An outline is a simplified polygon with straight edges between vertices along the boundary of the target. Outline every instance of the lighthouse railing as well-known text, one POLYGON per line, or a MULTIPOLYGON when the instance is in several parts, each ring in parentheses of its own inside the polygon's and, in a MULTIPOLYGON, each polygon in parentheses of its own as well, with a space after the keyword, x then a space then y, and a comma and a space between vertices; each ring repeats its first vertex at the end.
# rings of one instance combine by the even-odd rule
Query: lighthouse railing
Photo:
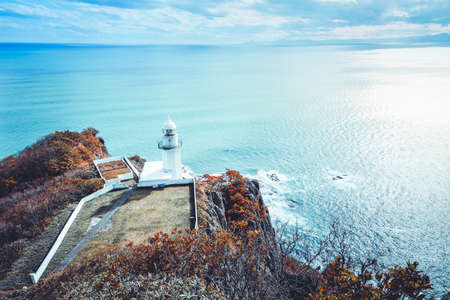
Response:
POLYGON ((177 149, 182 147, 183 143, 181 139, 179 139, 178 144, 177 146, 170 146, 164 145, 162 141, 159 141, 158 144, 158 149, 163 150, 168 150, 177 149))

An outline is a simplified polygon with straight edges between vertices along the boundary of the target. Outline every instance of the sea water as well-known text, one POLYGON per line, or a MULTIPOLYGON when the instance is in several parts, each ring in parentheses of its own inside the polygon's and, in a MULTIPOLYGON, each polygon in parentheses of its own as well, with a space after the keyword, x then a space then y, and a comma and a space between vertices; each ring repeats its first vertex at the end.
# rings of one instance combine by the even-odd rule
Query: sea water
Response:
POLYGON ((275 221, 298 224, 306 230, 325 235, 329 223, 336 217, 355 228, 354 250, 362 253, 366 249, 379 250, 385 253, 383 261, 388 264, 405 264, 405 260, 420 261, 420 268, 430 275, 438 296, 449 289, 450 267, 449 255, 450 201, 450 48, 441 47, 388 49, 363 47, 242 47, 154 46, 130 47, 2 44, 0 50, 0 157, 15 153, 54 130, 79 130, 91 126, 99 130, 111 154, 138 154, 149 160, 160 160, 161 154, 157 147, 161 127, 168 114, 176 123, 183 141, 182 161, 198 174, 223 172, 226 168, 238 170, 247 176, 259 179, 265 200, 275 221))

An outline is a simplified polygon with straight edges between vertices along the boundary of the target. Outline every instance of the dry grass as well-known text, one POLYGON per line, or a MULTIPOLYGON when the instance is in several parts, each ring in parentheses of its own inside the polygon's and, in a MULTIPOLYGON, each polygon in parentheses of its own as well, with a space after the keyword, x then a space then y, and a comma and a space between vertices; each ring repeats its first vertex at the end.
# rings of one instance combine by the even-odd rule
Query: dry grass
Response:
POLYGON ((137 189, 130 197, 126 203, 122 205, 112 217, 112 226, 108 231, 98 233, 95 239, 88 243, 84 249, 76 259, 76 261, 80 261, 90 256, 97 251, 112 244, 125 244, 130 242, 139 243, 158 232, 169 232, 172 228, 176 227, 180 229, 190 228, 190 199, 189 186, 176 186, 174 187, 167 187, 161 190, 155 190, 144 188, 137 189))
POLYGON ((118 175, 127 173, 131 172, 131 171, 125 163, 121 160, 116 160, 118 161, 113 161, 99 164, 98 167, 103 177, 107 180, 109 180, 118 177, 118 175))
POLYGON ((112 191, 86 203, 82 208, 57 251, 43 276, 46 277, 54 272, 57 267, 66 256, 81 240, 88 232, 88 228, 92 218, 95 217, 101 218, 121 196, 127 190, 120 190, 116 191, 112 191))

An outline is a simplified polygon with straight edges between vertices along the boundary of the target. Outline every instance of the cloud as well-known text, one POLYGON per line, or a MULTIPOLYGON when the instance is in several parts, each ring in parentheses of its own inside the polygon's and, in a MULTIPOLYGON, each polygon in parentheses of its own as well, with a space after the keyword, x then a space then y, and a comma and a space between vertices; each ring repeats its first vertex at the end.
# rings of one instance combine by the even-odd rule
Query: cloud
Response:
POLYGON ((293 22, 293 20, 289 18, 281 16, 275 16, 265 15, 260 13, 256 11, 248 10, 237 10, 232 13, 222 17, 215 17, 210 19, 206 22, 208 27, 225 27, 248 26, 260 26, 279 27, 286 23, 293 22))
POLYGON ((298 40, 375 39, 420 36, 447 33, 450 22, 450 2, 441 0, 432 1, 422 0, 399 0, 394 3, 387 0, 315 0, 301 1, 279 0, 130 0, 4 0, 0 2, 0 23, 4 29, 0 37, 0 41, 11 40, 26 41, 31 37, 45 41, 101 42, 112 43, 217 43, 236 43, 254 41, 298 40))
POLYGON ((251 7, 255 5, 265 3, 261 0, 242 0, 240 1, 224 2, 212 7, 206 9, 212 16, 212 18, 208 19, 207 26, 214 27, 224 27, 247 26, 261 26, 278 27, 286 23, 301 22, 307 22, 307 19, 298 18, 294 18, 266 13, 251 7))
POLYGON ((296 19, 262 13, 256 10, 245 8, 258 2, 254 0, 248 0, 219 6, 213 9, 208 9, 212 16, 205 16, 192 13, 186 10, 175 9, 170 7, 165 7, 153 9, 139 9, 108 7, 95 5, 85 4, 80 5, 80 9, 84 11, 105 17, 109 23, 113 23, 117 29, 126 26, 128 29, 133 28, 137 30, 145 30, 145 28, 153 28, 168 31, 178 31, 183 32, 211 28, 218 28, 242 26, 252 27, 257 26, 278 27, 289 22, 294 22, 298 20, 296 19))
POLYGON ((170 7, 166 7, 154 9, 146 9, 142 10, 134 9, 125 9, 114 7, 105 7, 85 4, 79 7, 83 11, 94 15, 96 18, 99 17, 97 24, 103 24, 107 26, 98 26, 97 30, 102 31, 108 28, 119 32, 122 31, 146 32, 147 30, 156 29, 166 31, 185 32, 195 30, 200 25, 208 21, 205 17, 193 14, 187 11, 174 9, 170 7))
POLYGON ((110 0, 70 0, 68 1, 77 2, 81 2, 102 6, 106 6, 122 8, 150 8, 159 3, 162 3, 166 0, 110 0))
POLYGON ((34 4, 30 5, 26 5, 14 3, 4 3, 0 8, 0 12, 5 14, 7 13, 14 14, 20 16, 24 16, 45 17, 56 17, 56 15, 54 11, 42 5, 34 4))
POLYGON ((392 9, 388 11, 387 11, 384 16, 387 17, 392 17, 407 18, 409 17, 409 13, 405 11, 397 9, 392 9))
POLYGON ((256 33, 251 35, 250 41, 257 42, 268 42, 277 41, 281 40, 286 39, 290 36, 289 32, 281 30, 269 30, 265 31, 256 33))
POLYGON ((332 23, 338 23, 336 24, 341 23, 348 23, 348 21, 340 19, 334 19, 330 21, 334 22, 332 23))
POLYGON ((350 4, 356 4, 358 3, 357 0, 317 0, 318 2, 333 3, 350 4))
POLYGON ((218 14, 232 12, 232 11, 247 8, 255 5, 256 4, 260 4, 264 2, 260 0, 242 0, 240 1, 232 1, 219 3, 216 5, 212 7, 210 7, 206 9, 209 13, 214 14, 218 14))
POLYGON ((411 37, 415 36, 434 35, 444 33, 450 33, 450 25, 432 24, 417 24, 401 22, 392 23, 381 25, 370 25, 348 26, 337 27, 327 31, 324 31, 318 34, 319 39, 343 39, 347 40, 362 39, 374 39, 401 38, 411 37))

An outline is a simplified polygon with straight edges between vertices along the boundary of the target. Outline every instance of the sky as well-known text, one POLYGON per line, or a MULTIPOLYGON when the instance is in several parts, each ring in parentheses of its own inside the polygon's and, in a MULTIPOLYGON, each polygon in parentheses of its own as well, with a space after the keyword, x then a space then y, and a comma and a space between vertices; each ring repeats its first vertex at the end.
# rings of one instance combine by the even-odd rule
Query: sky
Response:
POLYGON ((212 1, 198 0, 4 0, 0 0, 0 42, 77 43, 104 44, 210 44, 214 45, 252 43, 294 43, 304 41, 324 42, 335 41, 392 41, 429 39, 450 42, 450 0, 256 0, 212 1))

